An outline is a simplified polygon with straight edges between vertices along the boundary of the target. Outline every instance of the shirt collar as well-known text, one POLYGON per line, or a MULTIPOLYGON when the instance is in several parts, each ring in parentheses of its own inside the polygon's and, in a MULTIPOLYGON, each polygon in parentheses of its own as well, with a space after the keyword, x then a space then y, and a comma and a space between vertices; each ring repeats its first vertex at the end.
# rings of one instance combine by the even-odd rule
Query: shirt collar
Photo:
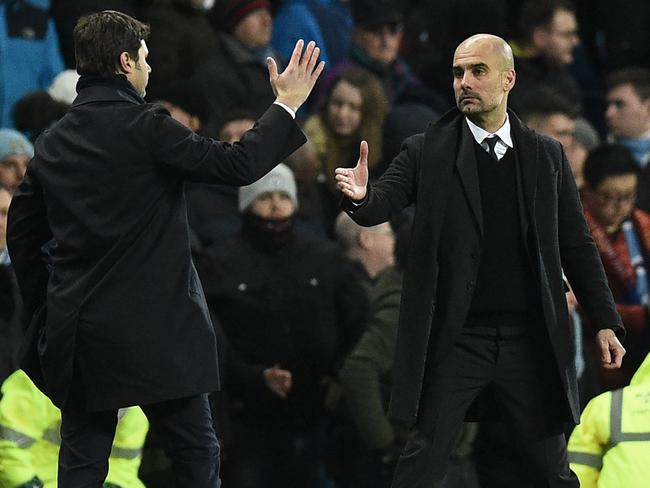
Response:
POLYGON ((495 133, 491 133, 481 128, 465 117, 465 119, 474 138, 478 144, 482 143, 486 137, 490 137, 495 135, 499 137, 502 142, 509 147, 513 149, 513 144, 511 134, 511 127, 508 114, 506 112, 506 119, 504 123, 495 133))

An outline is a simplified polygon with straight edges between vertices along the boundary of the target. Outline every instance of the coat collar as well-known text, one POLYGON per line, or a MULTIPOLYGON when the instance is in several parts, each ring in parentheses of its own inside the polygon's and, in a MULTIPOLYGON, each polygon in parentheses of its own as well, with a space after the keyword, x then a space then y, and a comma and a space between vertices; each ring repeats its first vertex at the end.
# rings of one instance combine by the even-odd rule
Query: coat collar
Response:
POLYGON ((76 107, 87 103, 104 102, 110 101, 125 102, 136 104, 143 104, 147 102, 140 96, 133 86, 124 75, 115 75, 110 77, 94 76, 82 76, 79 80, 77 87, 78 95, 72 103, 72 107, 76 107))

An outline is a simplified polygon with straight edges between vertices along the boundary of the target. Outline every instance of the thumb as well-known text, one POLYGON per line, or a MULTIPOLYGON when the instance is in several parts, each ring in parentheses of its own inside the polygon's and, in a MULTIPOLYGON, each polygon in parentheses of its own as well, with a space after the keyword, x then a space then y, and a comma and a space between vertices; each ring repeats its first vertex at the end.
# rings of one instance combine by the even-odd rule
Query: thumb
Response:
POLYGON ((275 81, 276 78, 277 80, 278 74, 278 70, 277 65, 275 61, 272 57, 267 57, 267 66, 269 73, 271 81, 275 81))
POLYGON ((368 154, 369 150, 367 142, 363 140, 360 145, 360 150, 359 165, 362 166, 367 166, 368 164, 368 154))

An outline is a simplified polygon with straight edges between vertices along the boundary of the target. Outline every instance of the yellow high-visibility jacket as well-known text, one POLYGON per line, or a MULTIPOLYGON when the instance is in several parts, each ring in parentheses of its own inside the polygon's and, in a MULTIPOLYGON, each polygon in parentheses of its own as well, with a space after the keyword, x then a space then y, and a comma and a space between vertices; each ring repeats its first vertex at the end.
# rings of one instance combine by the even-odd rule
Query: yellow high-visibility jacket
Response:
POLYGON ((590 401, 581 416, 581 424, 577 426, 570 438, 568 446, 570 466, 579 478, 582 488, 645 488, 650 486, 650 353, 635 374, 630 385, 625 388, 601 394, 590 401))
MULTIPOLYGON (((0 402, 0 488, 13 488, 23 485, 36 477, 43 482, 46 488, 55 488, 57 484, 57 470, 60 441, 59 429, 61 422, 60 410, 52 404, 48 397, 41 393, 22 370, 18 370, 8 377, 2 385, 2 398, 0 402)), ((137 475, 141 460, 141 453, 148 429, 148 421, 139 406, 120 410, 113 447, 109 461, 109 471, 106 481, 122 488, 145 488, 137 475)))

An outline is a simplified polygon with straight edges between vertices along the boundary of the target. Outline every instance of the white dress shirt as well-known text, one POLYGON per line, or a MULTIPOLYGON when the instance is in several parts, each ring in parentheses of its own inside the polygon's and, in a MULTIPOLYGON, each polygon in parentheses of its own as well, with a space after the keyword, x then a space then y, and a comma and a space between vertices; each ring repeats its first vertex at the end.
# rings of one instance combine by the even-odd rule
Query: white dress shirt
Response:
POLYGON ((465 119, 476 142, 483 147, 486 152, 489 152, 489 148, 485 139, 495 137, 499 137, 494 150, 498 160, 500 160, 505 154, 508 148, 513 148, 513 144, 511 134, 511 126, 509 121, 508 114, 506 114, 506 119, 503 125, 495 133, 491 133, 481 128, 475 124, 466 117, 465 119))

